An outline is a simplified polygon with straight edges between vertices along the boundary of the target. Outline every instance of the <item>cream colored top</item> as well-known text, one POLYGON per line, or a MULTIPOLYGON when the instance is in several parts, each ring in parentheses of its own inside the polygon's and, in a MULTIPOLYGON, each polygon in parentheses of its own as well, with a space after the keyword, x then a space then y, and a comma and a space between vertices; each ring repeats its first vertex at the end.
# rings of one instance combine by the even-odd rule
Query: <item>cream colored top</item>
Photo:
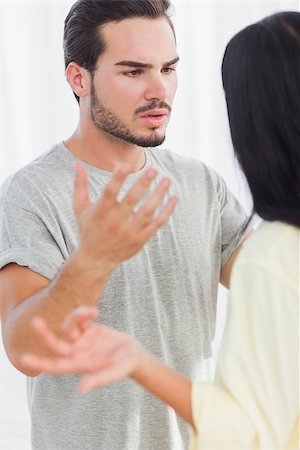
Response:
POLYGON ((266 450, 299 449, 299 425, 296 425, 299 414, 299 331, 300 267, 300 229, 280 222, 263 222, 258 229, 245 245, 234 267, 229 298, 228 316, 216 374, 215 383, 193 383, 192 397, 194 422, 196 426, 196 433, 192 432, 190 450, 266 450))

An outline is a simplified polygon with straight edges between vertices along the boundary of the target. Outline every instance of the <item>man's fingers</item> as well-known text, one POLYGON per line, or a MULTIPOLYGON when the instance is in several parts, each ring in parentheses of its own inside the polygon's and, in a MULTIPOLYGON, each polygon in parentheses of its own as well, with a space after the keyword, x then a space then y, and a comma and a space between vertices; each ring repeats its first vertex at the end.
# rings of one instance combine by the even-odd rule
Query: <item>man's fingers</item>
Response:
POLYGON ((117 168, 113 174, 111 178, 104 189, 102 194, 99 200, 98 199, 98 204, 100 208, 101 214, 104 214, 112 208, 115 204, 117 200, 118 195, 123 184, 125 180, 132 170, 131 165, 127 164, 123 164, 117 168))
POLYGON ((137 213, 135 220, 140 226, 149 223, 152 219, 158 209, 162 204, 163 200, 169 189, 171 181, 165 176, 160 182, 154 192, 149 199, 140 209, 137 213))
POLYGON ((89 198, 88 187, 88 177, 86 169, 82 165, 81 163, 77 162, 74 164, 75 176, 74 182, 73 201, 73 208, 74 212, 77 217, 81 214, 84 209, 92 203, 89 198))
POLYGON ((140 238, 146 242, 159 228, 160 228, 167 223, 167 222, 169 218, 173 213, 175 209, 176 205, 178 201, 177 197, 173 196, 168 200, 168 202, 167 203, 156 217, 146 226, 142 232, 142 238, 140 238))
POLYGON ((154 168, 150 168, 135 182, 133 186, 128 192, 125 196, 120 204, 119 210, 121 209, 125 216, 129 216, 133 211, 134 207, 138 204, 142 197, 149 188, 152 182, 157 175, 157 170, 154 168))

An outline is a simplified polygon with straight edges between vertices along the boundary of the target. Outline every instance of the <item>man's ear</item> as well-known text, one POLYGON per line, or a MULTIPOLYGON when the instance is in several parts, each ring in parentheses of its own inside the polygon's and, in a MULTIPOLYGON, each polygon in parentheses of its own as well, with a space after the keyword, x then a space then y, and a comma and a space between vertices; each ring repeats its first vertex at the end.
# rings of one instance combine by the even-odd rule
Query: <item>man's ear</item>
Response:
POLYGON ((85 97, 89 94, 90 90, 90 75, 88 71, 76 63, 74 62, 70 62, 66 69, 66 76, 67 80, 71 87, 74 93, 79 97, 85 97))

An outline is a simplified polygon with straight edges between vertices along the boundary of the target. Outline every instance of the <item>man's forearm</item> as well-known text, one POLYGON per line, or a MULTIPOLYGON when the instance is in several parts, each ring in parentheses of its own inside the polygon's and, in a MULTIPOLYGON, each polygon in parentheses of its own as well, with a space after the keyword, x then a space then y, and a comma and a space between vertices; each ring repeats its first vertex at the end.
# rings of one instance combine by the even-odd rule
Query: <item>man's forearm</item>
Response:
POLYGON ((49 351, 37 337, 31 326, 31 320, 36 315, 43 317, 47 322, 49 326, 55 333, 59 334, 61 325, 64 319, 69 312, 75 308, 82 305, 89 306, 96 306, 108 282, 114 267, 107 263, 100 263, 96 264, 89 261, 79 248, 70 257, 47 287, 27 298, 9 312, 5 325, 2 331, 6 349, 11 361, 19 370, 23 371, 22 366, 18 362, 20 354, 24 352, 31 352, 41 355, 49 355, 49 351))
MULTIPOLYGON (((119 167, 114 173, 97 201, 92 203, 89 197, 87 172, 81 165, 77 164, 73 198, 73 207, 80 238, 80 247, 73 253, 54 279, 48 285, 41 283, 36 289, 32 289, 21 295, 24 290, 21 279, 17 279, 17 287, 11 290, 8 276, 4 277, 8 285, 2 289, 4 298, 1 319, 3 323, 3 340, 8 355, 12 363, 20 370, 25 372, 18 362, 21 353, 35 353, 39 355, 50 355, 39 341, 30 325, 32 317, 36 315, 43 317, 54 332, 59 333, 61 323, 69 312, 80 305, 95 306, 102 294, 115 267, 136 254, 159 228, 165 224, 175 208, 177 199, 173 196, 162 206, 170 184, 169 179, 163 178, 140 209, 136 213, 135 208, 149 188, 157 174, 156 169, 150 168, 137 180, 121 201, 117 200, 119 193, 131 169, 129 165, 119 167)), ((36 280, 30 280, 26 286, 34 287, 36 280)))

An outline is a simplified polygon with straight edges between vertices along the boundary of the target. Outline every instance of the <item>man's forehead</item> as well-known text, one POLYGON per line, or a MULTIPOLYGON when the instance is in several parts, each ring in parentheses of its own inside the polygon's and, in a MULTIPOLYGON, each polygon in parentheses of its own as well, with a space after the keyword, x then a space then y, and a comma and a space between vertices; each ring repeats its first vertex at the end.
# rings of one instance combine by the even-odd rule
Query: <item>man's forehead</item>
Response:
POLYGON ((164 16, 156 19, 134 18, 125 19, 118 22, 110 22, 104 25, 100 30, 101 36, 105 44, 105 53, 108 53, 119 60, 126 60, 139 61, 145 63, 152 63, 148 59, 155 55, 161 57, 163 63, 173 59, 177 56, 175 37, 172 29, 168 21, 164 16))

